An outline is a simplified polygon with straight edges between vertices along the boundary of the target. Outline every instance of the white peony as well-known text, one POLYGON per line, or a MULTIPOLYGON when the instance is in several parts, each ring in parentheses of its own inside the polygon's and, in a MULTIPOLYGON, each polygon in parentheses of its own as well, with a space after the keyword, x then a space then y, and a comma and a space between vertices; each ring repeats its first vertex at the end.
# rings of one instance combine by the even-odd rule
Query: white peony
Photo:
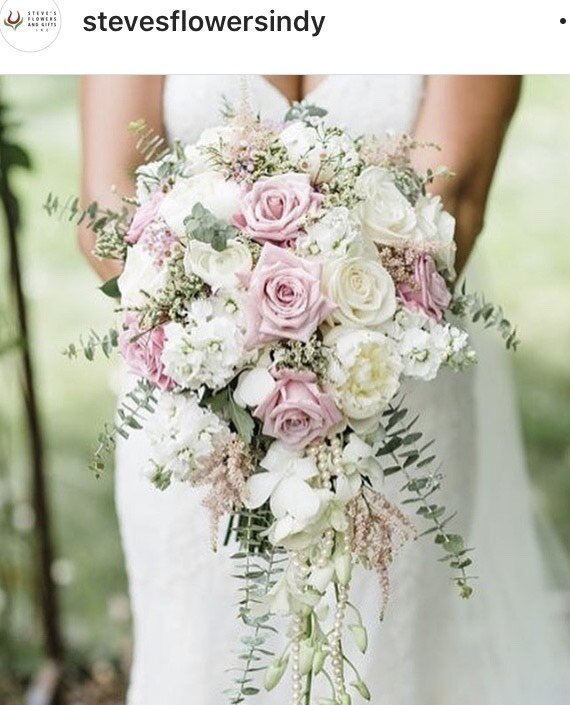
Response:
POLYGON ((238 212, 240 199, 240 187, 236 183, 227 180, 219 173, 210 171, 193 175, 188 178, 179 178, 171 190, 164 198, 159 209, 159 213, 173 232, 179 236, 184 236, 186 232, 184 222, 186 218, 190 216, 194 206, 199 203, 219 219, 229 221, 234 214, 238 212))
POLYGON ((358 162, 358 155, 350 138, 347 134, 323 136, 325 129, 321 124, 320 130, 303 122, 294 122, 280 133, 280 140, 285 146, 290 159, 301 171, 309 173, 312 181, 320 183, 330 180, 340 169, 355 166, 358 162))
POLYGON ((329 261, 325 264, 323 272, 323 287, 326 294, 337 306, 330 316, 331 321, 357 326, 372 327, 378 326, 392 317, 396 310, 396 293, 394 283, 390 275, 379 261, 362 257, 344 257, 329 261))
POLYGON ((231 291, 237 288, 239 283, 236 273, 252 271, 252 257, 249 249, 239 240, 232 239, 228 241, 227 246, 223 251, 216 251, 210 244, 195 240, 191 240, 187 246, 184 260, 185 270, 188 275, 195 274, 215 290, 222 289, 231 291))
POLYGON ((182 388, 196 390, 203 386, 213 389, 218 389, 226 385, 232 378, 244 355, 243 344, 243 325, 235 303, 229 300, 211 298, 207 300, 195 300, 189 305, 186 325, 171 322, 165 326, 165 341, 162 357, 165 373, 177 382, 182 388))
POLYGON ((199 406, 196 394, 177 394, 165 392, 160 395, 155 411, 148 419, 145 427, 151 446, 151 456, 154 466, 149 468, 148 474, 152 476, 156 470, 156 466, 166 473, 171 473, 173 478, 179 481, 191 481, 191 475, 197 464, 213 452, 215 439, 229 432, 229 428, 218 416, 199 406))
POLYGON ((331 381, 336 391, 341 408, 348 417, 356 420, 369 419, 381 413, 399 389, 402 366, 395 344, 390 338, 380 332, 364 329, 351 329, 340 325, 325 337, 325 343, 334 348, 333 361, 330 370, 331 381))
POLYGON ((456 248, 454 240, 455 226, 455 218, 444 209, 440 196, 420 196, 415 207, 417 222, 413 235, 414 241, 430 246, 428 250, 433 254, 437 262, 453 276, 455 274, 454 267, 456 248))
POLYGON ((416 213, 410 203, 394 184, 392 176, 387 170, 380 167, 373 166, 364 170, 357 180, 356 188, 357 192, 363 199, 359 205, 357 210, 361 220, 363 231, 370 239, 379 244, 392 245, 404 244, 410 240, 417 223, 416 213))
POLYGON ((297 239, 296 247, 301 256, 325 257, 330 258, 344 256, 351 245, 360 235, 360 228, 357 218, 346 207, 336 207, 327 212, 325 216, 316 223, 306 228, 306 234, 297 239))
POLYGON ((129 248, 123 270, 118 280, 118 285, 121 295, 121 303, 123 307, 134 308, 143 306, 148 301, 148 297, 156 295, 166 284, 168 273, 165 267, 160 268, 155 264, 153 256, 140 243, 129 248))
POLYGON ((314 457, 305 457, 300 453, 291 450, 279 441, 275 441, 270 447, 266 455, 260 463, 265 472, 256 473, 247 480, 244 492, 244 505, 251 509, 258 508, 269 500, 272 513, 276 520, 269 533, 270 540, 278 546, 287 538, 304 531, 321 516, 323 508, 332 495, 328 491, 311 487, 309 483, 311 479, 318 476, 318 469, 314 457))

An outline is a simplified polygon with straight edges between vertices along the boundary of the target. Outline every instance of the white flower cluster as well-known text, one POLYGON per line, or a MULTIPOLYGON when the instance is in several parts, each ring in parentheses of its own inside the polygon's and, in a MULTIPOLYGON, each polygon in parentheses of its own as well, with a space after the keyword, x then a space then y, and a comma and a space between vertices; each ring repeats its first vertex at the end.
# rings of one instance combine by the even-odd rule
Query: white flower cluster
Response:
POLYGON ((149 475, 155 472, 158 467, 161 472, 181 482, 190 480, 197 463, 209 456, 214 449, 214 441, 229 432, 226 424, 215 414, 201 407, 195 394, 161 393, 155 412, 148 419, 145 426, 151 446, 154 466, 148 468, 149 475))
POLYGON ((171 322, 165 326, 165 340, 162 358, 165 373, 170 377, 183 389, 197 390, 205 386, 215 390, 222 388, 231 380, 239 366, 243 356, 243 323, 239 308, 232 298, 212 297, 208 299, 199 299, 191 302, 188 307, 187 318, 184 324, 171 322))
POLYGON ((397 351, 401 358, 403 374, 412 378, 427 381, 434 380, 442 364, 456 369, 460 369, 476 361, 475 354, 469 344, 468 333, 450 324, 438 324, 425 315, 401 309, 396 315, 393 322, 386 326, 386 332, 395 341, 397 351))

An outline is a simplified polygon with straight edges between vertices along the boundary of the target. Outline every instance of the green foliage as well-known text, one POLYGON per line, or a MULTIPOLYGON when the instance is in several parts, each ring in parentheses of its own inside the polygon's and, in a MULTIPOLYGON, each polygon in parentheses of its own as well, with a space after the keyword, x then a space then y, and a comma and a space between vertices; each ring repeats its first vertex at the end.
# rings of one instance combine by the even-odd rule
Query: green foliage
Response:
POLYGON ((132 122, 128 126, 129 131, 137 136, 136 149, 143 156, 144 160, 148 162, 161 159, 169 153, 170 149, 165 140, 161 135, 157 134, 154 128, 148 126, 143 118, 132 122))
POLYGON ((127 246, 124 239, 130 222, 129 209, 125 206, 117 210, 99 208, 98 202, 92 202, 87 207, 81 208, 79 197, 69 197, 64 202, 50 192, 43 207, 50 217, 54 217, 77 225, 84 225, 98 237, 94 253, 98 258, 124 260, 126 253, 127 246))
MULTIPOLYGON (((241 666, 233 669, 237 674, 233 681, 233 688, 227 692, 231 705, 239 705, 250 695, 256 694, 259 690, 254 684, 257 673, 267 669, 266 659, 274 655, 266 646, 267 638, 277 630, 270 625, 270 614, 256 614, 256 610, 263 613, 261 606, 282 572, 284 563, 288 560, 282 549, 275 548, 265 540, 264 535, 271 522, 271 513, 267 507, 253 512, 241 510, 235 532, 240 545, 240 551, 231 557, 236 563, 236 577, 240 582, 239 618, 251 633, 241 638, 241 649, 237 656, 241 666)), ((230 533, 234 532, 230 523, 230 533)))
POLYGON ((452 314, 463 317, 468 316, 475 323, 479 321, 483 322, 485 328, 496 328, 504 340, 507 349, 515 351, 520 343, 516 328, 505 317, 502 308, 486 301, 484 297, 481 293, 467 293, 466 288, 466 283, 464 280, 460 289, 454 293, 450 309, 452 314))
POLYGON ((196 203, 193 208, 191 215, 184 219, 184 223, 187 235, 190 239, 194 239, 209 244, 217 251, 222 251, 226 249, 228 240, 233 238, 239 233, 235 228, 215 216, 200 203, 196 203))
POLYGON ((116 299, 120 299, 121 295, 120 290, 118 284, 118 277, 115 277, 108 280, 101 286, 98 288, 107 296, 116 299))
POLYGON ((106 424, 98 439, 98 444, 89 466, 97 477, 103 473, 115 450, 117 435, 127 439, 131 431, 142 429, 145 416, 154 412, 156 405, 156 400, 154 396, 155 386, 143 379, 139 379, 134 389, 128 393, 117 409, 117 422, 106 424))
POLYGON ((299 102, 294 102, 286 113, 285 118, 285 122, 296 121, 310 122, 311 118, 322 118, 326 116, 328 112, 326 109, 322 108, 303 100, 299 102))
POLYGON ((70 359, 76 359, 81 349, 85 358, 90 361, 94 360, 97 350, 101 351, 107 359, 112 355, 113 350, 117 348, 119 335, 117 329, 111 328, 103 336, 92 330, 88 333, 86 338, 80 336, 78 344, 71 343, 62 353, 70 359))
POLYGON ((455 574, 453 579, 459 590, 460 596, 464 598, 470 597, 473 591, 472 583, 474 577, 465 570, 473 563, 468 555, 471 550, 465 547, 464 540, 460 535, 449 532, 447 528, 456 514, 447 512, 446 508, 434 501, 433 497, 440 488, 443 478, 442 472, 433 468, 436 458, 430 450, 434 441, 422 444, 423 433, 416 429, 417 416, 409 421, 409 410, 403 407, 403 399, 396 404, 390 404, 383 416, 386 434, 383 442, 377 453, 378 458, 383 464, 384 475, 388 476, 400 472, 406 478, 402 490, 412 495, 404 500, 402 504, 416 506, 416 514, 430 523, 431 527, 423 532, 422 536, 434 534, 435 543, 441 547, 444 553, 440 560, 446 563, 455 574))

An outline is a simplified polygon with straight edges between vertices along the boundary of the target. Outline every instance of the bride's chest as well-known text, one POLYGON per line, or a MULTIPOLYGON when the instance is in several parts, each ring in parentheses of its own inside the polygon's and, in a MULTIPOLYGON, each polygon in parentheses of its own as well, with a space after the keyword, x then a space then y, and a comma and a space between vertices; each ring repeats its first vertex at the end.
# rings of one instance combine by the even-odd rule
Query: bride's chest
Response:
MULTIPOLYGON (((381 132, 390 129, 401 131, 411 131, 421 102, 423 89, 423 77, 416 75, 332 75, 327 77, 307 96, 307 100, 327 109, 333 121, 344 126, 354 134, 381 132)), ((242 96, 244 81, 241 77, 233 75, 176 75, 167 77, 164 98, 164 118, 169 137, 192 143, 205 128, 219 123, 222 110, 226 101, 237 106, 242 96)), ((289 106, 288 101, 277 89, 260 75, 248 77, 247 84, 250 104, 266 119, 281 120, 289 106)))

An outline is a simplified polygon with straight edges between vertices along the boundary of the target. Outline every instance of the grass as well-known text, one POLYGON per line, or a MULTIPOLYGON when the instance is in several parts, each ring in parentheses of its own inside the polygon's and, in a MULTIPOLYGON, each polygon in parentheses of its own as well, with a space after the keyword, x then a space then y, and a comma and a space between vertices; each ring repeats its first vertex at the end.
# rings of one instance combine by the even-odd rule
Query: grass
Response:
MULTIPOLYGON (((97 430, 112 412, 116 372, 104 364, 66 361, 60 351, 91 325, 102 330, 112 321, 108 301, 95 290, 96 283, 77 251, 72 227, 47 218, 40 206, 50 190, 63 196, 77 192, 79 165, 76 82, 68 77, 4 77, 3 90, 21 126, 17 133, 34 157, 34 173, 20 176, 17 185, 24 205, 25 227, 23 235, 26 269, 26 287, 31 304, 34 345, 48 444, 50 480, 60 558, 65 560, 67 584, 61 591, 64 602, 66 635, 72 648, 93 658, 115 657, 128 639, 128 625, 122 614, 126 585, 113 502, 113 480, 110 475, 96 481, 85 468, 97 430)), ((570 547, 570 373, 570 267, 568 187, 567 168, 570 161, 570 77, 532 77, 527 80, 521 106, 510 133, 490 201, 486 228, 478 249, 486 264, 486 290, 491 298, 502 303, 510 318, 519 324, 523 344, 515 357, 514 370, 530 470, 536 483, 538 501, 550 515, 566 546, 570 547)), ((12 468, 22 467, 24 459, 15 419, 11 453, 12 468)), ((26 610, 21 618, 22 640, 29 639, 34 622, 26 610)), ((0 402, 0 413, 13 412, 14 384, 0 402)), ((19 487, 20 499, 25 502, 25 486, 19 487)))

